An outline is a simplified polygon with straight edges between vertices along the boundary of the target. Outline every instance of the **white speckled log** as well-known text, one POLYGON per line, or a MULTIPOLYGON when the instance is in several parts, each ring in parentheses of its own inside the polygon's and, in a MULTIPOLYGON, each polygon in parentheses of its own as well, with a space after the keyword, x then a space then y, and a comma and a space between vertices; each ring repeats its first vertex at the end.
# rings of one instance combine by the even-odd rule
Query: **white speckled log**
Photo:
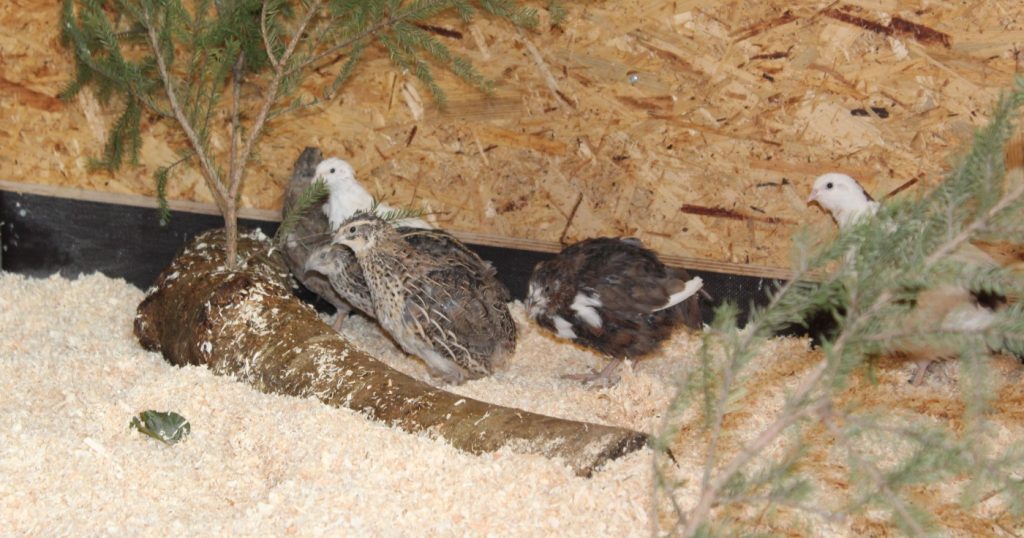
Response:
POLYGON ((134 331, 144 348, 161 351, 172 365, 205 364, 219 374, 232 375, 262 391, 303 397, 314 396, 326 404, 364 412, 371 418, 413 432, 427 432, 442 437, 454 447, 473 453, 491 452, 508 445, 514 451, 562 459, 578 475, 589 476, 604 463, 644 447, 649 435, 628 429, 560 419, 466 398, 436 388, 399 372, 355 348, 317 317, 315 310, 292 295, 289 276, 279 252, 270 252, 270 242, 260 234, 244 234, 239 240, 239 256, 245 260, 235 272, 223 269, 223 231, 215 230, 197 236, 161 275, 138 308, 134 331))

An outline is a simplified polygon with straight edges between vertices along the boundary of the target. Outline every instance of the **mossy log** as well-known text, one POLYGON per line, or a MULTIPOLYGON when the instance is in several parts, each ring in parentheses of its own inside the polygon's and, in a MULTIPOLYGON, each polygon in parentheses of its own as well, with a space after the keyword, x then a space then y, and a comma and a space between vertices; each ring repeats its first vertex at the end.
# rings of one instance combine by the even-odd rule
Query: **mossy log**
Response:
POLYGON ((473 453, 491 452, 508 445, 514 451, 560 458, 578 475, 587 476, 608 461, 646 446, 648 435, 628 429, 560 419, 462 397, 426 384, 395 370, 359 350, 321 321, 313 308, 294 297, 290 288, 291 280, 279 252, 271 251, 269 242, 258 232, 241 235, 238 247, 241 263, 235 272, 223 268, 223 231, 215 230, 200 235, 184 249, 158 279, 138 308, 134 331, 144 348, 161 352, 174 365, 206 365, 218 374, 231 375, 265 392, 305 397, 314 396, 326 404, 364 412, 369 417, 411 432, 427 432, 442 437, 454 447, 473 453))

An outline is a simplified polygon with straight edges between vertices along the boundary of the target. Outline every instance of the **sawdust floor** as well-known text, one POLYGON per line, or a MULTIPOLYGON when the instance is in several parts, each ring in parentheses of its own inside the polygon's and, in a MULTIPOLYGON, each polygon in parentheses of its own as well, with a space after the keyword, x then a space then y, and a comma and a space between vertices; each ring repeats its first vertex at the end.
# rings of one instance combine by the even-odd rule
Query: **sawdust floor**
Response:
MULTIPOLYGON (((37 280, 0 272, 0 515, 5 535, 468 535, 637 536, 650 534, 652 453, 646 449, 612 463, 590 480, 577 478, 558 462, 506 452, 477 456, 462 453, 433 438, 406 434, 312 400, 264 394, 201 367, 176 368, 140 348, 131 332, 134 314, 143 292, 121 281, 93 274, 72 281, 57 277, 37 280), (192 422, 191 437, 168 448, 129 429, 129 418, 145 409, 178 411, 192 422)), ((451 389, 467 396, 557 416, 656 431, 673 392, 673 378, 696 362, 699 337, 680 333, 659 356, 622 370, 622 381, 611 389, 584 389, 557 376, 604 365, 602 358, 554 340, 524 322, 522 307, 513 305, 521 333, 518 352, 498 375, 451 389)), ((774 339, 760 357, 747 412, 730 416, 723 452, 756 434, 780 406, 786 391, 819 359, 804 339, 774 339)), ((953 382, 915 388, 906 384, 907 367, 881 368, 878 384, 859 387, 855 396, 873 405, 902 408, 956 424, 961 410, 953 382)), ((922 492, 954 535, 991 534, 1006 522, 990 504, 970 516, 957 509, 951 487, 922 492)), ((790 534, 888 536, 879 513, 828 523, 811 519, 760 521, 762 529, 790 534)), ((345 330, 360 346, 404 372, 428 380, 423 365, 397 352, 369 320, 351 317, 345 330)), ((674 447, 677 479, 689 479, 678 492, 682 502, 693 501, 704 445, 700 427, 686 427, 674 447)), ((997 436, 1008 444, 1020 439, 1024 396, 1019 382, 1008 382, 1000 390, 997 436)), ((824 504, 847 487, 837 460, 824 449, 809 465, 825 491, 817 499, 824 504)), ((1019 372, 1007 366, 1006 379, 1019 379, 1019 372)), ((810 431, 826 446, 826 436, 810 431)))

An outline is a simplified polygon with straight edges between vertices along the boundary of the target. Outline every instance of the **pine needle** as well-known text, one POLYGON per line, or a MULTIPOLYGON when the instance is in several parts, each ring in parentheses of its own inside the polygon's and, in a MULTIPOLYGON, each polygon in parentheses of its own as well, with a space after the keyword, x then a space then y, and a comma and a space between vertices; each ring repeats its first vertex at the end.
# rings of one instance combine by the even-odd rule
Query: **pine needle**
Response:
POLYGON ((421 218, 425 215, 425 211, 421 208, 411 208, 407 207, 391 208, 384 209, 383 205, 383 201, 374 197, 369 211, 383 220, 391 224, 404 220, 421 218))
POLYGON ((304 190, 284 217, 275 234, 273 240, 274 244, 281 244, 296 226, 301 218, 316 204, 329 196, 329 190, 323 178, 317 178, 304 190))
POLYGON ((1021 481, 1006 470, 1024 468, 1024 452, 1014 445, 1000 448, 989 421, 995 394, 989 352, 1021 353, 1024 309, 1019 302, 992 311, 993 322, 981 329, 950 328, 943 322, 935 327, 906 326, 920 292, 949 283, 975 292, 1009 296, 1022 288, 1018 277, 1006 268, 971 267, 950 259, 960 247, 982 236, 993 241, 1012 240, 1013 232, 1005 223, 1019 221, 1024 201, 1024 187, 1007 182, 1003 154, 1024 101, 1024 77, 1018 77, 1015 88, 995 104, 989 124, 978 131, 960 162, 935 190, 917 199, 884 203, 875 217, 839 234, 834 242, 810 249, 810 237, 796 238, 796 278, 775 291, 768 307, 752 309, 747 326, 739 330, 735 307, 719 308, 712 328, 705 333, 700 365, 680 380, 678 393, 665 416, 655 469, 659 497, 667 499, 674 510, 661 520, 673 521, 671 533, 686 536, 748 534, 752 522, 743 512, 753 507, 763 513, 784 508, 831 519, 871 510, 889 514, 889 524, 910 535, 928 535, 936 529, 939 519, 915 495, 921 488, 960 487, 962 509, 971 510, 982 500, 999 494, 1015 517, 1024 519, 1024 503, 1013 497, 1021 491, 1021 481), (964 407, 963 423, 954 428, 908 410, 867 408, 843 392, 853 385, 851 378, 860 371, 870 381, 872 356, 906 346, 959 350, 958 390, 964 407), (758 413, 742 395, 759 359, 758 350, 775 331, 802 321, 817 312, 830 312, 839 326, 822 344, 824 360, 802 375, 798 386, 787 388, 786 404, 759 431, 742 433, 749 440, 735 450, 721 451, 721 441, 736 434, 726 428, 729 416, 758 413), (675 504, 676 488, 660 462, 679 430, 704 426, 708 441, 697 502, 684 509, 675 504), (803 505, 817 480, 805 470, 808 424, 831 431, 831 449, 851 486, 829 510, 803 505), (823 283, 801 282, 801 276, 814 272, 829 275, 823 283), (887 447, 886 458, 894 460, 881 465, 877 457, 878 446, 887 447), (697 413, 686 419, 674 410, 697 406, 697 413), (775 447, 785 442, 781 460, 775 447))

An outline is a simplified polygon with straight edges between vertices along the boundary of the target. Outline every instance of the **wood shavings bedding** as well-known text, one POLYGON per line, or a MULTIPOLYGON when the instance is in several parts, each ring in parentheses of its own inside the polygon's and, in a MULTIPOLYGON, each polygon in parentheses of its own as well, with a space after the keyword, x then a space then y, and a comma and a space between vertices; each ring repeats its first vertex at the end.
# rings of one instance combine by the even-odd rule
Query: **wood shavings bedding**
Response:
POLYGON ((0 517, 5 535, 114 535, 483 535, 493 531, 508 535, 625 536, 646 534, 651 452, 645 450, 615 462, 593 479, 579 479, 557 461, 505 452, 474 457, 426 436, 414 436, 374 423, 351 411, 327 407, 316 401, 262 394, 248 386, 200 367, 176 368, 137 346, 131 323, 143 293, 122 281, 95 275, 69 281, 58 277, 36 280, 0 272, 0 417, 0 517), (168 448, 127 428, 131 416, 145 409, 174 410, 190 420, 193 432, 186 441, 168 448))
MULTIPOLYGON (((202 367, 173 368, 159 354, 142 351, 132 333, 132 321, 143 292, 121 281, 94 274, 71 281, 58 277, 37 280, 0 272, 0 517, 5 535, 389 535, 640 536, 650 534, 651 452, 647 449, 613 462, 590 479, 577 478, 560 462, 506 451, 476 456, 457 451, 441 441, 391 429, 348 410, 328 407, 314 400, 265 394, 202 367), (177 411, 190 420, 193 434, 181 444, 169 448, 128 428, 130 417, 146 409, 177 411)), ((463 395, 561 417, 657 431, 674 390, 672 380, 695 363, 700 337, 680 332, 659 355, 622 370, 622 381, 611 389, 587 389, 558 376, 604 366, 604 357, 557 341, 526 322, 521 304, 512 304, 521 335, 517 352, 495 376, 447 388, 463 395)), ((733 449, 765 426, 783 401, 785 392, 817 359, 802 338, 773 339, 762 353, 763 364, 747 397, 756 413, 731 417, 723 448, 733 449)), ((406 373, 429 381, 423 364, 398 352, 371 320, 352 316, 344 331, 360 347, 406 373)), ((957 395, 894 382, 860 394, 941 416, 957 395)), ((677 493, 683 505, 694 502, 703 455, 703 433, 692 427, 672 446, 679 463, 674 476, 689 483, 677 493)), ((810 527, 832 536, 879 530, 883 515, 876 514, 810 527)), ((983 518, 970 518, 951 508, 947 519, 972 532, 991 530, 983 518)), ((836 462, 822 458, 821 483, 836 486, 836 462)), ((1021 436, 1020 423, 999 424, 1000 439, 1010 443, 1021 436)), ((1020 392, 1004 388, 1004 402, 1021 400, 1020 392)), ((894 368, 881 374, 897 379, 907 372, 894 368)))

